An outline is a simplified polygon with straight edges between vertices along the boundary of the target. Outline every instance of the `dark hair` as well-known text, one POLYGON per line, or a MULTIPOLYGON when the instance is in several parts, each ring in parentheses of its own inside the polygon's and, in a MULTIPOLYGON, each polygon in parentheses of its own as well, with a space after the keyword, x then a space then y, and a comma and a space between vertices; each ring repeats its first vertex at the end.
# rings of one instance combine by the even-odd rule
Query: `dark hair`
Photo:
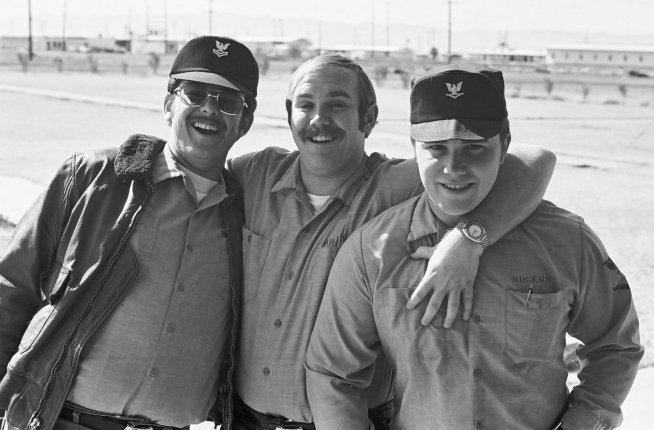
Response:
MULTIPOLYGON (((358 85, 358 99, 359 129, 362 130, 367 120, 371 108, 377 104, 376 94, 372 82, 361 66, 349 58, 343 56, 338 54, 321 54, 310 59, 305 62, 296 69, 291 78, 286 98, 286 102, 287 118, 290 126, 291 120, 291 116, 292 98, 297 86, 306 75, 321 68, 331 67, 338 67, 353 71, 356 77, 358 85)), ((371 131, 376 123, 377 117, 372 118, 371 131)))
MULTIPOLYGON (((257 103, 256 98, 249 95, 247 93, 241 92, 247 104, 247 108, 245 109, 246 115, 251 116, 250 121, 254 120, 253 119, 253 115, 257 107, 257 103)), ((167 89, 168 93, 172 94, 175 90, 184 80, 177 79, 170 77, 167 85, 167 89)))

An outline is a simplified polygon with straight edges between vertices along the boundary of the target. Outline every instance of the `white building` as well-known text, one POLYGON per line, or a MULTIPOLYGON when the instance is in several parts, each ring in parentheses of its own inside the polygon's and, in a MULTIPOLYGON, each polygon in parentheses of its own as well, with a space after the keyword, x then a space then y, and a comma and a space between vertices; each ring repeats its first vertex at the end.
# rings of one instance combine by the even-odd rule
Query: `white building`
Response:
POLYGON ((623 71, 654 71, 654 46, 612 45, 571 44, 551 46, 547 50, 549 63, 556 69, 614 70, 619 69, 623 71))
POLYGON ((524 64, 537 65, 545 65, 547 57, 547 51, 534 49, 522 49, 502 48, 472 50, 466 51, 463 55, 463 59, 474 62, 481 62, 498 65, 511 64, 520 65, 524 64))

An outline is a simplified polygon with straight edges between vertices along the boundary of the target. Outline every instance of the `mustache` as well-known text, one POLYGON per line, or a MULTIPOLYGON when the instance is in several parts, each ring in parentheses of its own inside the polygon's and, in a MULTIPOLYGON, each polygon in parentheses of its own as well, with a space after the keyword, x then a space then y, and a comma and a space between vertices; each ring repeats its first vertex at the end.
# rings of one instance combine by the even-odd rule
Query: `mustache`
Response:
POLYGON ((313 127, 314 126, 303 129, 299 134, 304 139, 312 138, 319 135, 334 136, 338 138, 342 138, 345 134, 344 130, 338 127, 333 126, 329 126, 313 127))

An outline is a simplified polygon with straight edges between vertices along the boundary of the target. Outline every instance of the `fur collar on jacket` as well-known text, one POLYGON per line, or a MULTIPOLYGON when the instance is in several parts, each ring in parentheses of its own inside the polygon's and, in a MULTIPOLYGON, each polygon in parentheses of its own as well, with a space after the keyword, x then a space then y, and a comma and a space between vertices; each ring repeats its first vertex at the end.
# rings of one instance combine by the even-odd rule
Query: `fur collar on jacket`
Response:
POLYGON ((115 172, 118 177, 123 180, 142 180, 151 175, 157 155, 163 150, 166 142, 162 139, 155 137, 142 134, 135 134, 130 136, 120 147, 116 156, 114 166, 115 172))
MULTIPOLYGON (((118 178, 122 180, 144 180, 152 175, 155 161, 158 155, 164 148, 166 141, 157 137, 141 134, 135 134, 130 136, 120 147, 116 156, 114 164, 114 169, 118 178)), ((236 178, 227 170, 223 169, 223 175, 228 194, 241 193, 241 187, 236 178)))

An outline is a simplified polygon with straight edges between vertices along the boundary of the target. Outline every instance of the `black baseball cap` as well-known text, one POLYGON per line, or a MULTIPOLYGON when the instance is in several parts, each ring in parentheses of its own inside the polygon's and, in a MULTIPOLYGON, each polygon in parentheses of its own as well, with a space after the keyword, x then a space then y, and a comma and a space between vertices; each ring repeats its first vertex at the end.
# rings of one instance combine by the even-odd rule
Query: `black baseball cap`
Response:
POLYGON ((460 63, 434 68, 413 79, 410 99, 411 111, 410 116, 411 128, 410 135, 415 140, 424 142, 454 139, 483 140, 497 135, 500 131, 502 124, 508 115, 504 93, 504 81, 502 72, 480 64, 470 64, 460 63))
POLYGON ((259 75, 258 64, 252 53, 245 45, 231 38, 218 36, 201 36, 191 40, 182 47, 173 63, 170 74, 171 78, 187 80, 222 86, 239 90, 256 98, 259 75))

